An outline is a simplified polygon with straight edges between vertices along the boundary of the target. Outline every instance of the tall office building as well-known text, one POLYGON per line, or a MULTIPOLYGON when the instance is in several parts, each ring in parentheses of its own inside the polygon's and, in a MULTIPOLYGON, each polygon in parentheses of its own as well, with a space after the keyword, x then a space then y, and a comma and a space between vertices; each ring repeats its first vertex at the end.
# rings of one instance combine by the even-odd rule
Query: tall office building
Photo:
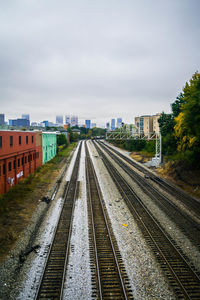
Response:
POLYGON ((42 122, 46 128, 47 126, 48 128, 49 124, 48 120, 45 120, 42 122))
POLYGON ((28 114, 22 114, 22 119, 25 119, 30 121, 30 115, 28 114))
POLYGON ((71 116, 67 115, 65 117, 65 123, 66 125, 70 125, 71 121, 70 123, 70 117, 71 116))
POLYGON ((85 125, 87 129, 90 129, 91 127, 91 120, 85 120, 85 125))
POLYGON ((74 126, 78 126, 78 116, 71 116, 71 126, 73 127, 74 126))
POLYGON ((117 128, 121 128, 122 126, 122 118, 117 118, 117 128))
POLYGON ((56 124, 63 125, 63 116, 62 115, 58 115, 57 117, 56 115, 56 124))
POLYGON ((0 125, 4 125, 5 121, 5 115, 4 114, 0 114, 0 125))
POLYGON ((14 126, 19 126, 26 127, 30 126, 30 121, 26 119, 12 119, 14 120, 9 120, 9 125, 14 126))
POLYGON ((111 130, 115 130, 115 119, 111 119, 111 130))

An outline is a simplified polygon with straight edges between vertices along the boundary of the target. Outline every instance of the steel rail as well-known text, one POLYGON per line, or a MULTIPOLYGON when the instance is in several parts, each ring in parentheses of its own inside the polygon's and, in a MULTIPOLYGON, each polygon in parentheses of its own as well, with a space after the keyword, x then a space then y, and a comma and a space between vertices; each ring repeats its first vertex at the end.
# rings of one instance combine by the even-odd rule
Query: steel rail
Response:
POLYGON ((71 235, 72 225, 72 219, 75 201, 77 194, 78 185, 77 183, 77 179, 79 168, 80 158, 82 143, 81 143, 78 150, 77 156, 75 161, 74 166, 70 180, 67 184, 66 188, 64 192, 64 201, 57 224, 54 231, 53 241, 52 241, 41 277, 36 294, 35 299, 39 300, 42 299, 62 299, 63 288, 67 263, 68 259, 69 249, 69 243, 71 235))
POLYGON ((101 143, 101 145, 105 151, 109 153, 109 154, 120 166, 138 185, 163 211, 167 214, 172 221, 175 222, 180 229, 197 248, 200 248, 200 224, 194 220, 187 214, 178 207, 178 206, 165 196, 156 190, 157 189, 153 186, 140 175, 134 171, 131 167, 126 164, 111 151, 101 143))
POLYGON ((100 148, 95 145, 95 146, 105 165, 108 171, 119 190, 121 194, 124 198, 130 210, 133 214, 143 233, 147 240, 152 249, 155 254, 160 253, 156 257, 159 261, 161 266, 165 272, 165 273, 175 286, 175 290, 176 294, 180 297, 181 295, 187 299, 199 299, 200 291, 200 278, 193 270, 178 250, 173 244, 160 226, 155 219, 145 207, 140 199, 135 193, 119 172, 112 164, 105 155, 100 148), (174 279, 170 278, 173 274, 174 279), (169 270, 171 275, 168 274, 169 270))
POLYGON ((102 201, 102 197, 101 192, 95 170, 91 159, 89 153, 87 146, 86 147, 86 176, 88 191, 89 202, 91 214, 94 245, 96 262, 96 268, 98 280, 99 289, 99 299, 130 299, 131 295, 130 290, 128 291, 125 285, 118 261, 116 250, 116 246, 114 246, 112 239, 113 239, 107 215, 102 201), (99 243, 101 243, 98 227, 102 233, 101 226, 105 226, 103 230, 107 230, 104 234, 104 239, 108 237, 108 241, 104 241, 103 252, 99 243), (110 268, 116 270, 110 275, 105 273, 110 272, 110 268), (104 261, 102 265, 102 255, 104 257, 104 261), (94 216, 98 213, 98 219, 94 216), (97 200, 98 202, 97 208, 96 205, 97 200), (118 282, 117 287, 116 286, 116 281, 118 282), (96 197, 93 196, 95 192, 96 197), (92 188, 94 192, 92 194, 92 188), (99 222, 99 217, 101 219, 99 222), (114 288, 111 286, 113 284, 114 288), (94 211, 98 209, 98 211, 94 211))
POLYGON ((134 167, 146 175, 149 176, 150 180, 154 181, 156 183, 173 196, 174 196, 187 206, 190 210, 192 209, 195 214, 199 217, 200 215, 200 201, 197 199, 187 194, 179 188, 175 186, 171 183, 169 181, 165 180, 154 174, 145 168, 140 164, 135 162, 109 145, 101 142, 100 143, 104 145, 108 148, 110 149, 134 167))

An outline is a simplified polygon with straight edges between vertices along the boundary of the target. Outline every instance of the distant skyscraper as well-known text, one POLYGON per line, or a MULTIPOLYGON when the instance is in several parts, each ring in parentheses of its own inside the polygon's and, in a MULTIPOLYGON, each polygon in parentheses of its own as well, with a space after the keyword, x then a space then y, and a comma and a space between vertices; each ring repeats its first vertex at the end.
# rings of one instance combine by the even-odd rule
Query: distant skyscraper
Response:
POLYGON ((63 125, 63 116, 62 115, 58 115, 57 117, 56 115, 56 123, 60 125, 63 125))
POLYGON ((66 125, 70 125, 70 117, 71 116, 67 115, 65 117, 65 123, 66 125))
POLYGON ((117 118, 117 128, 121 128, 122 126, 122 118, 117 118))
POLYGON ((41 123, 43 123, 45 127, 48 127, 49 123, 48 120, 45 120, 41 123))
POLYGON ((28 114, 22 114, 22 119, 30 120, 30 115, 28 114))
POLYGON ((97 123, 91 123, 91 128, 97 127, 96 124, 97 123))
POLYGON ((4 114, 0 114, 0 125, 4 125, 5 121, 5 115, 4 114))
POLYGON ((71 126, 73 127, 74 126, 78 126, 78 116, 71 116, 71 126))
POLYGON ((106 129, 108 129, 109 131, 110 127, 110 123, 108 121, 106 124, 106 129))
POLYGON ((26 127, 30 126, 30 121, 26 119, 12 119, 14 120, 9 120, 9 125, 14 126, 21 126, 26 127))
POLYGON ((85 125, 87 129, 90 129, 91 127, 91 120, 85 120, 85 125))
POLYGON ((111 130, 115 130, 115 119, 111 119, 111 130))

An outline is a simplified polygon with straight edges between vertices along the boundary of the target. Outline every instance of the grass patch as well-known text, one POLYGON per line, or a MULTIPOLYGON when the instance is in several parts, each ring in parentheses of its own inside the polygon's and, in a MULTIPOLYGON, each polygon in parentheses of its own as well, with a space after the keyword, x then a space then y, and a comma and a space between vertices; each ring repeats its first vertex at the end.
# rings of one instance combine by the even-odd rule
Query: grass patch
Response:
POLYGON ((0 196, 0 225, 1 229, 0 234, 0 259, 6 256, 6 255, 11 248, 14 243, 17 239, 20 233, 25 227, 28 223, 32 215, 38 204, 39 199, 46 194, 52 181, 56 179, 59 173, 60 168, 61 168, 75 147, 77 143, 71 143, 68 147, 64 149, 56 155, 53 159, 37 169, 35 172, 22 180, 5 194, 0 196))

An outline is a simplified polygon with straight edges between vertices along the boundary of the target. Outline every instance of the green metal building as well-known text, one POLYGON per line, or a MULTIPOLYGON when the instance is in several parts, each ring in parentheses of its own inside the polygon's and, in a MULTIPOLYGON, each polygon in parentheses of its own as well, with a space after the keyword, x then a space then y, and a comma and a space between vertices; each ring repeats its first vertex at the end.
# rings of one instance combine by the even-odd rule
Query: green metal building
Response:
POLYGON ((43 164, 44 164, 50 160, 54 157, 55 157, 57 149, 57 142, 56 133, 52 132, 43 132, 42 134, 43 156, 43 164))

